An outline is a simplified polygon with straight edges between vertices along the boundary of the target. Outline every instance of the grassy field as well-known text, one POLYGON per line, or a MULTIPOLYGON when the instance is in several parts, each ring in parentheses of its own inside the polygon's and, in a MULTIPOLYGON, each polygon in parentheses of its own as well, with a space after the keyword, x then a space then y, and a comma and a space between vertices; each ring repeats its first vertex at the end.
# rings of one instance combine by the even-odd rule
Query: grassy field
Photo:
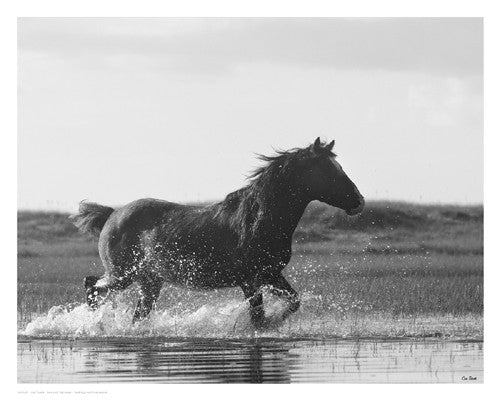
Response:
MULTIPOLYGON (((294 237, 294 255, 285 273, 297 291, 316 300, 306 304, 304 312, 328 315, 338 319, 356 318, 360 315, 371 317, 382 314, 394 318, 428 318, 440 319, 467 317, 476 321, 476 331, 482 332, 483 292, 483 206, 424 205, 384 202, 369 202, 364 212, 358 217, 348 217, 342 212, 318 203, 311 204, 302 218, 294 237)), ((80 234, 69 222, 68 214, 18 211, 18 325, 21 329, 35 316, 48 311, 52 306, 83 301, 82 281, 85 276, 102 273, 95 239, 80 234)), ((161 306, 167 307, 180 296, 179 291, 165 289, 160 299, 161 306)))

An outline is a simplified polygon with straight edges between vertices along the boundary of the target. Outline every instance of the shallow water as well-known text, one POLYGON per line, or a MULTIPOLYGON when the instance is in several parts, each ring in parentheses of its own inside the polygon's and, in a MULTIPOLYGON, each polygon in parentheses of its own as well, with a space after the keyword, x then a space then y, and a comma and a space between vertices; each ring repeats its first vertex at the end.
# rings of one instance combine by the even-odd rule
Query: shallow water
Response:
POLYGON ((300 310, 283 321, 286 304, 278 298, 266 297, 266 329, 256 332, 250 321, 247 303, 239 299, 214 295, 210 300, 194 296, 153 311, 145 320, 132 324, 133 304, 125 293, 107 301, 95 312, 81 302, 52 307, 47 313, 37 315, 18 332, 18 383, 198 382, 483 382, 482 315, 453 316, 439 315, 422 315, 410 317, 394 317, 387 313, 357 312, 340 313, 324 307, 316 296, 303 296, 300 310))
POLYGON ((135 324, 131 324, 134 304, 125 292, 105 303, 97 311, 92 311, 87 305, 78 303, 54 306, 46 313, 32 316, 31 321, 19 329, 19 334, 35 337, 72 337, 84 338, 123 337, 169 337, 235 339, 252 339, 258 337, 271 337, 279 339, 309 339, 358 338, 377 337, 381 338, 408 337, 438 337, 452 339, 468 339, 481 340, 483 335, 483 315, 471 314, 458 316, 448 315, 422 314, 410 316, 396 316, 386 313, 368 311, 350 310, 343 312, 326 307, 323 301, 312 295, 302 295, 301 308, 291 316, 282 320, 288 305, 281 299, 271 296, 265 298, 266 329, 256 333, 249 318, 248 303, 240 298, 227 297, 214 295, 209 299, 190 293, 188 298, 180 298, 178 302, 171 301, 168 306, 160 307, 152 312, 145 320, 135 324))
POLYGON ((266 383, 326 382, 337 383, 447 383, 451 382, 474 383, 483 382, 483 342, 450 341, 432 339, 380 340, 352 340, 340 339, 318 340, 279 340, 275 338, 265 338, 241 340, 211 339, 121 338, 93 339, 51 339, 20 336, 18 340, 18 383, 25 383, 189 383, 259 382, 266 383))

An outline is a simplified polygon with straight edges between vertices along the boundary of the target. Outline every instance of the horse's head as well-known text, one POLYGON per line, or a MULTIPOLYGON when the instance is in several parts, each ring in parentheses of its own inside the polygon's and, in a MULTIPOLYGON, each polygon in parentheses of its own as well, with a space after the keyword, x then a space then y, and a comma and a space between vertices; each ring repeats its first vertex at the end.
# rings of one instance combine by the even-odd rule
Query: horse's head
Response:
POLYGON ((322 144, 319 137, 309 148, 307 156, 303 160, 303 173, 299 178, 306 191, 313 200, 318 200, 326 203, 332 206, 345 210, 348 215, 354 215, 358 214, 363 210, 365 203, 364 199, 355 185, 343 170, 341 166, 336 160, 336 156, 332 151, 335 141, 328 144, 322 144))

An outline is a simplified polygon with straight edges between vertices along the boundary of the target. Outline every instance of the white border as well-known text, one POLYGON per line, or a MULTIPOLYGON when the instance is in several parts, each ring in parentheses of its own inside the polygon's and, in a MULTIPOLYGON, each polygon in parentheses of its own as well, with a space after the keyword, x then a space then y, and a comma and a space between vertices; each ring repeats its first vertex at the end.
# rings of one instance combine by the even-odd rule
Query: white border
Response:
MULTIPOLYGON (((26 387, 30 389, 49 389, 48 385, 16 385, 17 360, 16 353, 15 309, 12 305, 16 296, 15 282, 16 250, 16 167, 17 163, 16 128, 16 51, 16 17, 42 16, 127 16, 131 17, 146 16, 297 16, 342 16, 346 17, 379 16, 407 17, 412 16, 485 17, 485 177, 485 303, 486 337, 485 354, 485 385, 298 385, 292 386, 274 385, 247 386, 237 385, 104 385, 56 385, 63 390, 106 390, 109 394, 95 398, 136 398, 146 395, 151 398, 156 395, 166 398, 193 396, 247 399, 257 396, 305 398, 309 396, 384 399, 389 397, 420 398, 427 395, 432 398, 446 397, 461 398, 492 398, 498 387, 498 346, 495 342, 499 332, 497 304, 499 259, 494 249, 497 244, 498 202, 498 170, 499 132, 498 119, 499 111, 498 58, 499 16, 492 1, 453 1, 423 0, 410 2, 398 1, 344 1, 336 3, 329 1, 286 1, 256 0, 245 3, 227 0, 197 1, 184 1, 174 4, 157 1, 118 1, 90 0, 79 2, 46 0, 42 1, 19 1, 15 4, 1 5, 0 38, 4 55, 1 74, 2 102, 2 151, 1 155, 2 219, 1 231, 3 278, 2 292, 6 307, 3 314, 9 316, 1 335, 5 343, 2 361, 2 381, 9 384, 1 390, 7 397, 26 387)), ((38 394, 35 398, 49 398, 38 394)), ((23 399, 31 396, 17 395, 23 399)), ((73 395, 68 398, 84 397, 73 395)))

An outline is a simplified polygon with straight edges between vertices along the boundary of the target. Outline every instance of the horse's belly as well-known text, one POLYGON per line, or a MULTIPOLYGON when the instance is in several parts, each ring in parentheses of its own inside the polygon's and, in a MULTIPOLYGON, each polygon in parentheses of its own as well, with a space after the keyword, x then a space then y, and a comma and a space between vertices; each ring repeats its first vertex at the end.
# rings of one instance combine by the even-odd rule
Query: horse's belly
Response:
POLYGON ((171 260, 163 265, 161 274, 166 281, 171 283, 188 287, 203 289, 204 288, 220 288, 237 286, 233 271, 223 265, 213 262, 186 260, 180 259, 176 260, 171 260))

